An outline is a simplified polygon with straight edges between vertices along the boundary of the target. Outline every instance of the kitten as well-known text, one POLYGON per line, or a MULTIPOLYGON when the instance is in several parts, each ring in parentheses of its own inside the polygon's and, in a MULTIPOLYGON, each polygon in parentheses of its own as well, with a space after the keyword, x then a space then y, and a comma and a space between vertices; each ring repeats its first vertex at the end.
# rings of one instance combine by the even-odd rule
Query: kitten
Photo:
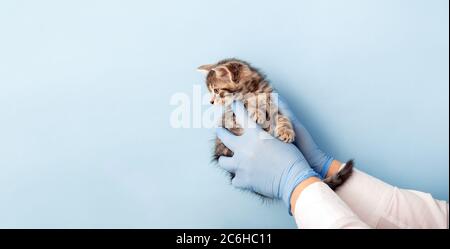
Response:
MULTIPOLYGON (((210 104, 221 105, 225 107, 221 125, 236 135, 242 135, 243 130, 237 122, 231 108, 233 101, 241 101, 247 110, 250 117, 267 132, 284 142, 289 143, 295 141, 295 133, 291 122, 288 117, 279 111, 271 95, 273 90, 265 76, 247 62, 233 58, 219 61, 218 63, 199 66, 199 70, 206 73, 206 84, 211 96, 210 104)), ((350 175, 352 171, 353 163, 351 160, 337 173, 323 181, 334 189, 344 182, 350 175)), ((233 152, 222 143, 220 139, 216 138, 213 158, 217 161, 220 156, 233 156, 233 152)), ((232 179, 235 176, 231 175, 232 179)))

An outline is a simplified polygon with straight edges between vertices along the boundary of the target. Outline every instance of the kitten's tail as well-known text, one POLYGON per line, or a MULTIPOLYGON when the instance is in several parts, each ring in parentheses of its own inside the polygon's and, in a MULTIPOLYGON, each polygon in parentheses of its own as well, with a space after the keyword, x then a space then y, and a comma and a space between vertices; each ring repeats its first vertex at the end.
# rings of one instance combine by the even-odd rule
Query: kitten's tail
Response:
POLYGON ((334 190, 335 189, 345 182, 351 175, 353 171, 353 168, 354 164, 353 160, 349 160, 339 171, 339 172, 323 180, 323 182, 327 184, 330 188, 334 190))

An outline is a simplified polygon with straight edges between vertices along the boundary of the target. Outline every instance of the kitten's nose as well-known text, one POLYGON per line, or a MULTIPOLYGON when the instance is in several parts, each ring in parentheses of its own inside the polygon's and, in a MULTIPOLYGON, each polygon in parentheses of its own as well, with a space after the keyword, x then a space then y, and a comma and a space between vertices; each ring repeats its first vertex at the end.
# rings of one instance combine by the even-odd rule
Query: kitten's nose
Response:
POLYGON ((214 100, 212 98, 210 101, 211 104, 214 104, 214 100))

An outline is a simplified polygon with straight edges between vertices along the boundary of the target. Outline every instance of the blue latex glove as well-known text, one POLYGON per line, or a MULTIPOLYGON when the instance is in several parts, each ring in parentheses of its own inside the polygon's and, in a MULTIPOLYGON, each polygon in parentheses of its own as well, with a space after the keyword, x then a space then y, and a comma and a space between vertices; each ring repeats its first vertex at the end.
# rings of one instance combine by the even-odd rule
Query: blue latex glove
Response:
POLYGON ((311 168, 300 151, 295 145, 285 143, 273 137, 262 129, 254 122, 249 118, 246 110, 240 101, 233 104, 233 109, 236 116, 236 120, 244 129, 244 134, 240 136, 236 136, 223 128, 217 128, 216 133, 223 143, 234 152, 233 157, 227 157, 223 156, 219 158, 219 165, 226 170, 235 174, 232 180, 232 185, 239 188, 246 189, 256 192, 270 198, 281 199, 288 205, 290 214, 290 198, 293 191, 296 186, 309 177, 319 177, 317 173, 311 168))
POLYGON ((309 133, 290 109, 287 105, 284 99, 276 93, 272 95, 273 99, 278 98, 278 106, 281 112, 288 117, 293 125, 295 133, 296 134, 294 143, 301 151, 312 168, 324 179, 334 158, 324 153, 317 145, 314 141, 309 133))

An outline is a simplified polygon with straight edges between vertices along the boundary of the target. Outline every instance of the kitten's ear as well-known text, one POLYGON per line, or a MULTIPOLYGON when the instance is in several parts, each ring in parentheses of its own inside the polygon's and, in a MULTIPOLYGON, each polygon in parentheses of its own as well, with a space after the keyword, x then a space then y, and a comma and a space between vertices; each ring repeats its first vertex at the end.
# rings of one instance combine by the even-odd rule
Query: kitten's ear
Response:
POLYGON ((207 65, 203 65, 197 68, 198 71, 205 73, 207 73, 213 69, 215 65, 213 64, 205 64, 207 65))
POLYGON ((232 62, 225 65, 214 68, 213 69, 217 74, 220 77, 225 78, 229 80, 234 83, 239 84, 241 72, 243 68, 243 64, 237 63, 232 62))
POLYGON ((223 65, 224 66, 219 66, 212 69, 212 70, 216 72, 217 76, 218 77, 226 80, 233 81, 232 79, 232 75, 230 71, 227 67, 223 65))
POLYGON ((234 62, 227 64, 226 67, 230 73, 230 77, 232 82, 237 83, 235 84, 239 83, 241 72, 243 68, 243 65, 239 63, 235 63, 234 62))

